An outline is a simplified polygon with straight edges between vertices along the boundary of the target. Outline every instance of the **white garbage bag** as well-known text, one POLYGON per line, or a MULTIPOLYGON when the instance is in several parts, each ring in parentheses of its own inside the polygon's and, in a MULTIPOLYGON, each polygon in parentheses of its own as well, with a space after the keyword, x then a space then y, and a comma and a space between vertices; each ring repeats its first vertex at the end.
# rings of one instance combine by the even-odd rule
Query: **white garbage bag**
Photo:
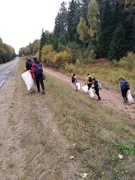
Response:
POLYGON ((31 91, 29 92, 33 91, 34 87, 34 81, 31 75, 30 71, 25 71, 27 72, 22 73, 21 77, 22 77, 24 81, 28 91, 31 91))
POLYGON ((93 98, 95 96, 94 91, 94 89, 92 88, 90 88, 89 93, 91 98, 93 98))
POLYGON ((86 85, 82 87, 82 88, 84 92, 88 92, 88 86, 86 85))
POLYGON ((129 104, 132 104, 134 101, 132 96, 131 93, 130 88, 127 92, 127 99, 129 104))
POLYGON ((77 90, 80 90, 80 83, 78 81, 76 84, 77 90))

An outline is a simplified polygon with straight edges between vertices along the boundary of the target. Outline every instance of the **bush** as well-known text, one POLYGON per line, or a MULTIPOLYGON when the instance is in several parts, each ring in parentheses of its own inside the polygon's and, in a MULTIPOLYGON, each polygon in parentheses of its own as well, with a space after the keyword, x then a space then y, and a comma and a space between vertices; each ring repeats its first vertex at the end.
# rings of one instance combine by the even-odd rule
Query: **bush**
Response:
POLYGON ((70 63, 71 61, 72 56, 70 50, 68 49, 69 50, 65 50, 62 52, 57 53, 54 58, 54 64, 56 68, 60 68, 65 66, 66 63, 70 63))

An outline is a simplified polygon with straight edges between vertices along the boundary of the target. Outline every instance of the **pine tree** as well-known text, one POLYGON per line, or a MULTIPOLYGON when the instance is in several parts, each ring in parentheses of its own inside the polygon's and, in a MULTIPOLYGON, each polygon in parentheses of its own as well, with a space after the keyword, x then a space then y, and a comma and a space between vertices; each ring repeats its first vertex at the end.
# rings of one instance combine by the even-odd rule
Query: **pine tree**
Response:
POLYGON ((116 29, 114 33, 112 41, 110 47, 108 54, 108 59, 113 60, 111 59, 121 60, 119 59, 125 55, 125 32, 124 28, 122 24, 119 24, 116 29))
POLYGON ((78 41, 77 26, 79 22, 80 16, 79 8, 79 4, 74 0, 72 0, 69 5, 68 12, 68 41, 72 42, 76 41, 76 42, 78 41))
POLYGON ((114 29, 114 25, 112 19, 112 13, 109 1, 107 0, 106 0, 104 5, 103 12, 101 17, 101 21, 100 26, 98 38, 98 53, 99 57, 107 57, 108 52, 110 44, 112 39, 111 40, 113 33, 114 29))

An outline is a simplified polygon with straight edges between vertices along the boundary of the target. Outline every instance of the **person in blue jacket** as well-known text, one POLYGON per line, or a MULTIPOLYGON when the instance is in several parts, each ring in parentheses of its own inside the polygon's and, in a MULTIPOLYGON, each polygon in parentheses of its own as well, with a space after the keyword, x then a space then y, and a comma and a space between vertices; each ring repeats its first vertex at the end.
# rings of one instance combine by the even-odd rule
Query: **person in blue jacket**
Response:
POLYGON ((124 102, 127 102, 127 92, 129 88, 129 84, 125 79, 121 78, 119 79, 121 92, 124 102))

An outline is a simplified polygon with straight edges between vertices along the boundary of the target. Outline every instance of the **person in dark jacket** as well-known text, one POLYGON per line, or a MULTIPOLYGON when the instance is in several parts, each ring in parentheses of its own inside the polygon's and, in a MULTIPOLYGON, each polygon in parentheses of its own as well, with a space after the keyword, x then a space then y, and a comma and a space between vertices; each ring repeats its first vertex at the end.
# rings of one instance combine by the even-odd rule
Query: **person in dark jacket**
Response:
POLYGON ((26 70, 31 70, 32 64, 33 63, 29 57, 30 56, 26 56, 26 70))
POLYGON ((34 57, 33 55, 33 60, 35 64, 40 63, 40 62, 35 55, 34 57))
POLYGON ((40 84, 42 89, 42 94, 46 95, 45 94, 45 88, 44 83, 43 79, 44 81, 43 77, 43 73, 42 64, 40 63, 41 62, 37 60, 36 62, 35 60, 36 64, 35 62, 36 66, 36 70, 35 75, 36 83, 38 91, 39 93, 40 91, 40 84), (38 67, 42 69, 38 71, 38 67))
POLYGON ((78 91, 77 82, 78 82, 77 79, 76 75, 74 74, 73 73, 71 80, 75 91, 78 91))
POLYGON ((127 102, 127 92, 129 88, 129 84, 128 83, 125 79, 121 78, 119 79, 121 92, 124 102, 127 102))
POLYGON ((93 80, 94 87, 93 87, 95 91, 95 93, 98 97, 98 100, 101 100, 101 98, 99 94, 98 82, 94 77, 93 80))

